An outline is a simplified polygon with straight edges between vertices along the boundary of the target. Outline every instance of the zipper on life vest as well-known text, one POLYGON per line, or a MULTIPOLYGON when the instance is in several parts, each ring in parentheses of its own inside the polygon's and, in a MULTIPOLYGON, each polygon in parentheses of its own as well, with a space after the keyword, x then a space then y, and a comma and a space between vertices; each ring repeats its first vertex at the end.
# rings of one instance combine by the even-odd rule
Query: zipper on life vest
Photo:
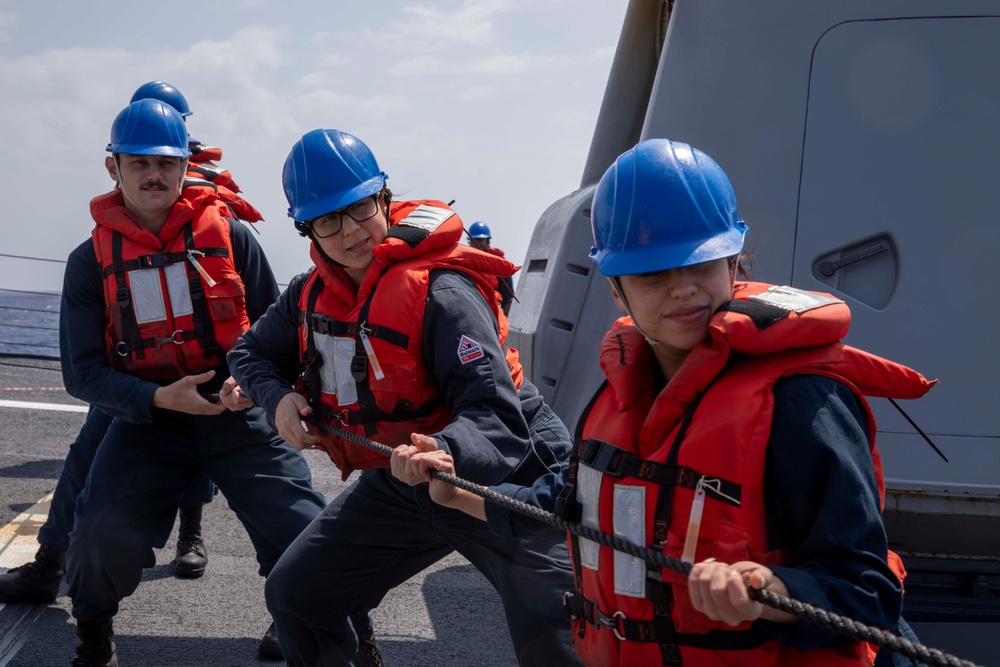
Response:
POLYGON ((367 334, 369 330, 366 323, 359 324, 359 336, 366 353, 374 371, 375 378, 378 380, 384 379, 385 375, 381 368, 376 356, 372 345, 367 334))
POLYGON ((202 266, 198 261, 196 255, 204 257, 205 256, 203 252, 192 249, 187 251, 187 255, 188 259, 203 279, 205 280, 209 287, 214 287, 217 283, 202 266))
POLYGON ((705 499, 705 478, 703 475, 696 484, 694 498, 689 516, 687 532, 681 557, 681 561, 693 565, 702 518, 705 499))

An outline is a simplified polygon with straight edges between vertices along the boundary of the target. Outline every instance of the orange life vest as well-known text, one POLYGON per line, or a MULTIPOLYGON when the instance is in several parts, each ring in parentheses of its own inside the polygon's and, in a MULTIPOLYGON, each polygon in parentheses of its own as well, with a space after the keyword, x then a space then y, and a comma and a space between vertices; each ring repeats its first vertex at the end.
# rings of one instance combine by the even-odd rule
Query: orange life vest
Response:
MULTIPOLYGON (((582 418, 580 459, 573 472, 570 507, 579 510, 584 524, 681 559, 696 493, 704 504, 700 530, 691 536, 695 563, 710 557, 729 563, 747 560, 769 565, 787 564, 788 554, 769 549, 764 502, 764 468, 773 415, 773 386, 780 378, 797 374, 816 374, 842 381, 858 396, 917 398, 934 385, 913 370, 837 342, 847 333, 850 315, 847 305, 831 296, 756 283, 738 283, 734 299, 711 319, 708 340, 694 349, 661 393, 654 396, 650 366, 655 363, 651 349, 628 317, 618 321, 602 342, 601 363, 608 380, 582 418)), ((706 667, 729 665, 872 665, 875 648, 861 642, 805 652, 781 645, 748 622, 734 628, 694 611, 687 593, 685 576, 570 535, 577 590, 566 597, 574 613, 575 642, 580 655, 592 665, 687 665, 706 667)), ((884 484, 872 413, 862 397, 880 498, 884 498, 884 484)), ((906 575, 898 556, 889 551, 890 568, 901 578, 906 575)))
POLYGON ((202 180, 215 186, 221 199, 229 205, 239 219, 249 222, 258 222, 263 220, 262 216, 258 210, 247 202, 240 194, 241 190, 232 177, 230 172, 218 166, 215 162, 221 158, 222 152, 221 148, 207 146, 200 144, 189 144, 192 154, 189 160, 186 178, 193 180, 202 180))
POLYGON ((212 187, 186 186, 157 237, 138 222, 125 206, 120 188, 91 200, 91 212, 96 224, 91 236, 103 277, 107 320, 105 339, 109 360, 114 368, 144 378, 175 379, 226 364, 225 355, 250 324, 246 313, 244 285, 236 269, 232 253, 229 210, 212 187))
MULTIPOLYGON (((435 433, 450 422, 451 414, 434 385, 433 371, 424 365, 423 323, 430 273, 440 268, 460 271, 473 279, 498 321, 500 347, 504 347, 509 325, 499 306, 495 288, 497 275, 512 275, 518 268, 511 263, 459 244, 464 226, 458 215, 439 200, 393 202, 390 212, 391 228, 385 241, 374 248, 375 257, 357 291, 344 270, 327 262, 312 245, 311 255, 316 267, 306 281, 300 299, 300 349, 304 371, 299 389, 309 401, 316 417, 391 447, 409 441, 410 432, 435 433)), ((346 478, 355 469, 389 467, 389 458, 324 432, 318 447, 325 450, 346 478)), ((524 378, 515 348, 507 348, 507 362, 516 387, 524 378)))

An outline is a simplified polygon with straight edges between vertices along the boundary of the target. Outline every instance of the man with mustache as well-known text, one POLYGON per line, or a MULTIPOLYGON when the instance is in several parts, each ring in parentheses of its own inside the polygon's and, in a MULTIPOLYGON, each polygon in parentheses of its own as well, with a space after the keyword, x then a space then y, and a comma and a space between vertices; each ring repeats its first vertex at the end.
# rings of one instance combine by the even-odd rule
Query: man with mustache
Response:
MULTIPOLYGON (((82 491, 98 446, 111 423, 112 416, 92 407, 77 438, 70 447, 51 502, 48 516, 38 535, 39 547, 32 561, 0 575, 0 602, 47 604, 56 599, 65 568, 65 562, 77 496, 82 491)), ((211 501, 215 491, 211 480, 204 476, 193 483, 181 499, 178 509, 180 523, 175 564, 175 576, 190 579, 202 577, 206 569, 208 553, 201 536, 201 522, 204 504, 211 501)), ((240 196, 240 190, 229 171, 221 168, 216 162, 222 155, 221 149, 202 144, 188 135, 188 146, 192 153, 188 163, 187 178, 211 182, 238 219, 253 223, 263 219, 259 211, 240 196)), ((163 81, 150 81, 138 87, 130 100, 157 99, 173 107, 186 120, 193 113, 185 97, 177 88, 163 81)), ((276 642, 262 642, 262 652, 281 653, 276 642)))
POLYGON ((217 189, 207 182, 185 180, 190 152, 183 118, 174 108, 158 100, 144 99, 131 103, 114 121, 105 167, 120 187, 91 201, 91 212, 96 224, 90 238, 71 253, 67 263, 60 316, 61 361, 67 392, 114 417, 97 450, 85 488, 77 500, 74 530, 67 555, 67 579, 80 639, 72 665, 113 667, 118 664, 111 623, 121 601, 137 588, 144 568, 155 565, 154 548, 162 548, 170 534, 178 502, 187 487, 203 473, 212 478, 243 523, 256 550, 261 575, 267 576, 285 548, 324 506, 323 496, 313 489, 306 460, 267 427, 263 413, 224 381, 228 376, 224 354, 277 297, 277 286, 264 254, 250 232, 236 220, 217 189), (241 409, 230 411, 216 398, 219 392, 235 394, 226 398, 241 409))

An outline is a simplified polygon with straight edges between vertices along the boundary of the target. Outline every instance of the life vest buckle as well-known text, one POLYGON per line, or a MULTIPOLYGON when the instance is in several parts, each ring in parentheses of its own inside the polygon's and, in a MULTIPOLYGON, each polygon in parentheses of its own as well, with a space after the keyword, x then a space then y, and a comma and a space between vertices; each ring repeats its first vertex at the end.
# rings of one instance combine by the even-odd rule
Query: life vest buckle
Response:
POLYGON ((169 343, 177 344, 181 344, 184 342, 183 331, 179 329, 168 336, 162 337, 154 337, 154 349, 160 350, 161 345, 169 343))
POLYGON ((565 485, 555 501, 554 514, 566 521, 574 523, 579 523, 582 518, 582 503, 574 500, 575 488, 575 484, 570 482, 565 485))
POLYGON ((170 262, 166 252, 162 252, 139 256, 138 263, 147 268, 160 268, 167 265, 170 262))
POLYGON ((351 373, 356 382, 364 382, 367 376, 368 357, 363 354, 361 355, 355 355, 351 361, 351 373))
POLYGON ((612 617, 614 623, 610 626, 616 638, 620 641, 626 641, 626 637, 621 634, 619 630, 620 623, 626 619, 625 614, 619 610, 614 613, 612 617))
POLYGON ((562 598, 563 608, 570 620, 575 621, 584 617, 585 612, 583 606, 579 597, 575 595, 573 591, 565 591, 562 598))
POLYGON ((121 309, 126 309, 130 304, 130 299, 129 295, 128 288, 123 285, 119 287, 116 291, 116 301, 118 305, 121 309))
POLYGON ((340 422, 342 426, 346 427, 350 426, 348 419, 348 412, 346 409, 339 412, 333 411, 330 412, 330 417, 336 419, 340 422))
POLYGON ((595 625, 600 625, 608 628, 612 630, 616 638, 621 641, 627 641, 627 637, 623 633, 622 623, 627 619, 624 613, 620 610, 615 612, 610 616, 606 616, 599 610, 595 603, 595 625))

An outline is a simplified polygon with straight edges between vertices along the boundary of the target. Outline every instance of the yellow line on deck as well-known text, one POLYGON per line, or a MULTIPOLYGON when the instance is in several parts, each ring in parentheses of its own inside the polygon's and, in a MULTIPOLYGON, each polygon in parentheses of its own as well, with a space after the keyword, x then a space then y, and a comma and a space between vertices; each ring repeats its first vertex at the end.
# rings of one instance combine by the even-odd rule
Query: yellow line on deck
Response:
POLYGON ((51 492, 9 523, 0 527, 0 567, 9 569, 23 564, 33 559, 38 548, 37 535, 39 530, 46 520, 53 495, 51 492))

